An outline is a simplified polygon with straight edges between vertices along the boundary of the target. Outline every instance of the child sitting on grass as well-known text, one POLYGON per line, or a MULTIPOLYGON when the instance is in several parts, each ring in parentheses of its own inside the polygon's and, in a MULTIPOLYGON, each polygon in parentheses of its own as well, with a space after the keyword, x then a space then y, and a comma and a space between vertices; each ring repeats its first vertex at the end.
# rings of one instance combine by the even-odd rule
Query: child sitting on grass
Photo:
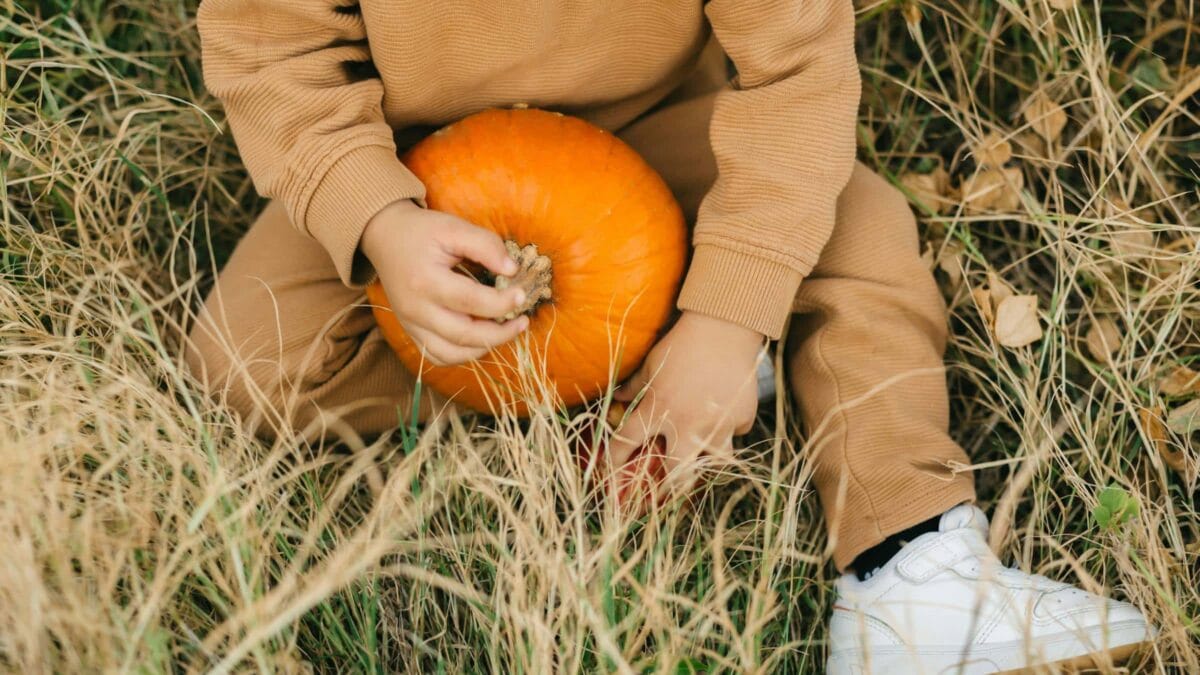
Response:
MULTIPOLYGON (((765 341, 779 339, 791 321, 785 348, 788 381, 810 433, 816 484, 834 544, 833 562, 842 573, 832 620, 828 669, 832 673, 991 672, 1054 662, 1111 662, 1151 636, 1137 609, 1000 565, 985 542, 986 520, 977 507, 967 456, 948 434, 948 399, 941 359, 947 335, 944 302, 919 254, 915 222, 902 195, 854 158, 859 84, 852 0, 682 0, 575 2, 564 0, 203 0, 199 17, 206 84, 223 101, 245 164, 261 193, 272 198, 222 271, 193 334, 187 360, 195 372, 264 436, 283 425, 301 429, 327 413, 362 434, 385 431, 412 402, 414 380, 384 343, 361 291, 378 274, 405 329, 437 364, 465 363, 520 334, 527 320, 491 321, 517 307, 516 291, 487 288, 452 271, 466 259, 505 275, 513 264, 496 234, 423 206, 423 186, 396 156, 424 134, 486 108, 525 104, 575 115, 616 133, 662 174, 693 225, 691 262, 677 303, 681 316, 618 395, 626 400, 645 390, 612 453, 617 466, 646 440, 662 434, 677 474, 698 454, 729 452, 734 436, 749 430, 757 408, 752 376, 765 341), (738 75, 727 80, 726 54, 738 75)), ((430 415, 436 402, 425 395, 420 415, 430 415)))

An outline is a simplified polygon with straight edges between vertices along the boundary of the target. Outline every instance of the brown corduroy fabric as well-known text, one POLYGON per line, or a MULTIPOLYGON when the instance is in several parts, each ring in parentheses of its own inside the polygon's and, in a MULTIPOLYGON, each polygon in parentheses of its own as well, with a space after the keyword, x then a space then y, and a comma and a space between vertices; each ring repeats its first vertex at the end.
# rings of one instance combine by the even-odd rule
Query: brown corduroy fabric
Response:
MULTIPOLYGON (((836 201, 836 218, 829 243, 788 309, 796 310, 785 346, 789 383, 809 433, 809 457, 834 544, 834 563, 843 570, 858 554, 889 535, 975 497, 970 473, 952 471, 968 462, 962 450, 947 436, 948 403, 941 358, 946 336, 945 309, 930 272, 919 258, 915 221, 901 193, 859 163, 836 201)), ((310 427, 314 435, 348 429, 364 435, 390 429, 412 409, 412 378, 383 342, 360 292, 344 285, 323 247, 294 229, 283 207, 276 201, 259 217, 222 272, 193 333, 187 360, 195 373, 266 436, 276 426, 310 427)), ((715 96, 708 95, 667 107, 629 126, 620 134, 662 174, 691 216, 714 176, 716 163, 703 142, 715 96)), ((420 412, 424 416, 438 405, 427 393, 420 412)))

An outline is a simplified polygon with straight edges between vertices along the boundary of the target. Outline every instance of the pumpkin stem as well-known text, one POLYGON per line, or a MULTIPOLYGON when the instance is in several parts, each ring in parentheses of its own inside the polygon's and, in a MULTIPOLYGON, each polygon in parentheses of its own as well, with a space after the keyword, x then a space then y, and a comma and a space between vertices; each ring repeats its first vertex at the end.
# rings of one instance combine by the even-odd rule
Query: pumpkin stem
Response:
POLYGON ((518 286, 525 290, 527 296, 523 304, 513 311, 497 319, 500 322, 508 321, 522 314, 531 313, 543 302, 551 300, 552 295, 551 286, 552 276, 550 259, 544 255, 539 255, 536 244, 529 244, 523 247, 511 240, 506 240, 505 245, 509 255, 520 264, 518 272, 512 276, 496 276, 495 287, 501 289, 518 286))

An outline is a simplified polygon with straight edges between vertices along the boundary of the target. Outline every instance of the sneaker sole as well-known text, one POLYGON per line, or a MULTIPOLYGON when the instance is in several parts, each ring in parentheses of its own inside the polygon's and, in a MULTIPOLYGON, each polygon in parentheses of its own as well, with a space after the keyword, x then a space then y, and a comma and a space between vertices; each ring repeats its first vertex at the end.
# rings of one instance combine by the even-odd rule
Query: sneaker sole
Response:
MULTIPOLYGON (((1110 648, 1079 654, 1078 636, 1068 633, 1047 637, 1042 644, 1043 658, 1052 659, 1035 665, 1020 665, 1023 646, 1019 643, 994 646, 971 654, 965 659, 959 650, 943 648, 916 653, 906 650, 878 649, 868 658, 859 650, 831 654, 827 667, 829 673, 836 675, 893 675, 901 673, 922 673, 926 675, 950 675, 966 673, 972 675, 1067 673, 1100 669, 1128 659, 1139 649, 1151 642, 1153 635, 1142 622, 1126 622, 1122 625, 1109 626, 1109 638, 1118 644, 1110 648), (1072 651, 1079 655, 1068 656, 1072 651)), ((1097 645, 1105 641, 1094 636, 1090 643, 1097 645)))
POLYGON ((1140 642, 1119 647, 1103 652, 1084 655, 1065 660, 1039 666, 1000 671, 995 675, 1040 675, 1064 673, 1076 673, 1088 671, 1101 671, 1111 667, 1124 665, 1134 654, 1149 646, 1150 642, 1140 642))

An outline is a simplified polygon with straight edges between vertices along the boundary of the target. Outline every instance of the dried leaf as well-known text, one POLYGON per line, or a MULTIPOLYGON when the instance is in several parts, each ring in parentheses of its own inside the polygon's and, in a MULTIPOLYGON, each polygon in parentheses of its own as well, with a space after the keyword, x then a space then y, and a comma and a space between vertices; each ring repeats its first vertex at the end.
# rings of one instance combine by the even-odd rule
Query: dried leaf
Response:
POLYGON ((1041 338, 1043 334, 1037 310, 1037 297, 1033 295, 1012 295, 999 303, 996 309, 994 333, 999 344, 1006 347, 1017 348, 1029 345, 1041 338))
POLYGON ((985 169, 963 179, 959 188, 962 200, 969 211, 976 212, 986 212, 993 207, 999 196, 999 192, 1003 186, 1002 174, 990 169, 985 169))
POLYGON ((1172 397, 1187 396, 1200 393, 1200 373, 1186 366, 1180 365, 1157 381, 1157 388, 1161 394, 1172 397))
POLYGON ((943 213, 955 200, 951 199, 949 193, 949 176, 943 168, 939 167, 932 172, 927 174, 912 172, 907 172, 902 175, 899 180, 901 184, 911 196, 913 200, 937 213, 943 213))
POLYGON ((1113 229, 1109 237, 1113 253, 1120 258, 1131 259, 1144 258, 1155 250, 1155 241, 1153 233, 1143 228, 1137 228, 1132 227, 1118 227, 1113 229))
POLYGON ((971 290, 971 295, 986 326, 991 329, 993 325, 995 317, 990 290, 986 287, 976 287, 971 290))
POLYGON ((1061 106, 1049 98, 1044 92, 1039 90, 1029 97, 1026 103, 1024 114, 1026 120, 1036 132, 1048 141, 1056 140, 1061 134, 1067 122, 1067 115, 1061 106))
POLYGON ((1011 211, 1020 206, 1020 191, 1023 186, 1023 173, 1018 167, 1000 169, 986 168, 964 179, 960 187, 961 197, 968 209, 974 212, 985 212, 993 210, 1011 211))
POLYGON ((958 240, 952 239, 944 244, 940 251, 938 258, 938 266, 942 271, 946 273, 952 285, 957 286, 961 282, 962 278, 964 247, 958 240))
POLYGON ((1195 399, 1171 410, 1166 421, 1166 426, 1172 431, 1181 435, 1189 435, 1193 432, 1200 430, 1200 399, 1195 399))
POLYGON ((952 196, 952 191, 950 187, 950 177, 948 173, 943 167, 939 165, 929 174, 935 178, 938 193, 944 197, 952 196))
POLYGON ((906 191, 910 193, 912 197, 930 207, 934 209, 938 196, 938 190, 936 178, 931 174, 926 174, 914 172, 906 172, 900 176, 899 181, 906 191))
POLYGON ((985 136, 974 151, 975 158, 980 165, 999 168, 1012 158, 1012 144, 997 133, 993 132, 985 136))
POLYGON ((1121 333, 1113 320, 1105 317, 1094 321, 1086 336, 1086 344, 1089 352, 1093 358, 1102 363, 1108 363, 1121 345, 1121 333))
POLYGON ((1151 446, 1169 467, 1182 473, 1187 471, 1186 455, 1181 451, 1171 446, 1166 424, 1162 421, 1162 408, 1140 408, 1138 412, 1140 424, 1151 446))
POLYGON ((1023 156, 1030 157, 1045 157, 1048 153, 1048 146, 1045 140, 1035 132, 1031 131, 1024 131, 1017 134, 1013 139, 1017 148, 1023 156))
POLYGON ((921 254, 921 260, 926 269, 931 271, 936 267, 935 256, 932 244, 927 241, 921 254))
POLYGON ((1020 193, 1024 183, 1024 176, 1019 166, 1001 169, 1004 180, 1004 185, 1000 190, 994 206, 997 210, 1009 212, 1016 211, 1021 205, 1020 193))
POLYGON ((1078 0, 1048 0, 1049 5, 1054 9, 1063 11, 1073 9, 1076 5, 1078 0))
POLYGON ((922 14, 918 3, 910 0, 902 5, 902 12, 907 26, 911 29, 915 28, 920 22, 922 14))
POLYGON ((1001 302, 1015 294, 1012 288, 997 274, 993 271, 989 271, 987 275, 988 289, 993 307, 998 307, 1001 302))

